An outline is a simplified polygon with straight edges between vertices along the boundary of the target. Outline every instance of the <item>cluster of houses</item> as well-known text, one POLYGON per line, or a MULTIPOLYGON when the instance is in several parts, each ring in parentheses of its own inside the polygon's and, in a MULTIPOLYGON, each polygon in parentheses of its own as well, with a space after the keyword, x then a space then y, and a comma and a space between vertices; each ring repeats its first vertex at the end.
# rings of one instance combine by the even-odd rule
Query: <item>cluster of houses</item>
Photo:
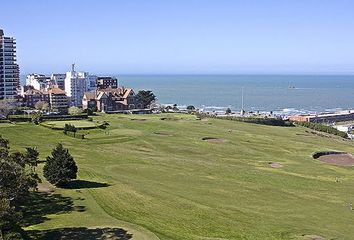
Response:
POLYGON ((128 110, 142 109, 146 107, 137 100, 134 90, 130 88, 119 87, 117 78, 106 76, 100 76, 92 75, 86 72, 77 72, 74 63, 71 70, 65 74, 53 74, 49 76, 41 74, 29 74, 26 78, 26 85, 21 87, 20 100, 23 106, 34 108, 38 102, 44 102, 48 104, 51 112, 66 113, 71 106, 82 107, 84 110, 89 108, 94 110, 106 112, 122 112, 128 110))

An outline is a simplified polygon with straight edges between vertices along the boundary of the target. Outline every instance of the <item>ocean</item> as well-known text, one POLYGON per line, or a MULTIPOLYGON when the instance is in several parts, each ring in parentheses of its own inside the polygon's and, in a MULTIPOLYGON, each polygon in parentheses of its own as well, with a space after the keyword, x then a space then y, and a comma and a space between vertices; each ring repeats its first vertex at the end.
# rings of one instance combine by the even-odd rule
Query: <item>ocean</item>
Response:
POLYGON ((354 75, 350 76, 346 75, 237 75, 122 75, 118 77, 121 83, 119 84, 136 89, 150 89, 157 95, 159 102, 165 104, 176 104, 180 106, 194 105, 207 111, 225 111, 228 107, 235 111, 240 111, 242 103, 242 87, 244 94, 244 109, 247 111, 272 111, 278 114, 283 115, 302 113, 315 113, 342 110, 345 109, 354 109, 354 75))
POLYGON ((148 89, 153 91, 161 104, 176 104, 183 107, 190 105, 209 111, 224 111, 228 108, 238 112, 241 108, 241 97, 242 87, 244 90, 244 107, 246 111, 272 111, 278 114, 283 115, 302 113, 315 113, 333 111, 345 109, 354 109, 354 75, 239 75, 120 75, 118 77, 120 86, 130 87, 137 90, 142 89, 148 89))

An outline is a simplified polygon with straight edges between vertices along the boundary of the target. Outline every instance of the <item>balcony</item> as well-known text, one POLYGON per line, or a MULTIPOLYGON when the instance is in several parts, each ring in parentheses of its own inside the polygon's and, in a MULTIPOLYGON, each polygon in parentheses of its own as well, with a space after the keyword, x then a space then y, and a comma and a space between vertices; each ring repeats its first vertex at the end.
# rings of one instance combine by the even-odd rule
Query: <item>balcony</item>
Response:
POLYGON ((5 69, 18 69, 18 68, 17 64, 8 64, 10 65, 5 65, 5 69))
POLYGON ((3 57, 4 61, 12 61, 16 59, 16 57, 14 56, 5 56, 3 57))
POLYGON ((19 81, 19 79, 17 78, 6 78, 3 80, 7 83, 18 83, 19 81))
POLYGON ((16 65, 16 61, 15 60, 13 61, 5 61, 4 64, 7 65, 16 65))

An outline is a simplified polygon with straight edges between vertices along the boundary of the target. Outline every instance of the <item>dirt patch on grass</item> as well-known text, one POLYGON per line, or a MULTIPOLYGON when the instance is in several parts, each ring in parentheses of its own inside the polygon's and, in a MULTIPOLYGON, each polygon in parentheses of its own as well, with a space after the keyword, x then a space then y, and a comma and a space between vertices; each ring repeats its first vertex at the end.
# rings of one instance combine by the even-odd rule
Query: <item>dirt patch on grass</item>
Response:
POLYGON ((167 121, 179 121, 183 120, 183 118, 171 117, 164 117, 160 118, 160 120, 167 121))
POLYGON ((304 235, 304 240, 326 240, 324 237, 317 235, 304 235))
POLYGON ((275 169, 281 168, 284 166, 282 164, 273 162, 270 162, 268 163, 271 168, 277 168, 275 169))
POLYGON ((205 141, 213 143, 226 143, 227 141, 226 139, 211 137, 203 137, 202 140, 205 141))
POLYGON ((147 121, 147 119, 131 119, 131 121, 147 121))
POLYGON ((351 154, 343 152, 322 152, 318 153, 315 153, 313 156, 314 159, 330 164, 340 166, 354 166, 354 158, 351 154))
POLYGON ((154 132, 154 134, 161 136, 174 136, 174 135, 168 132, 154 132))
POLYGON ((54 191, 52 187, 49 183, 46 182, 38 184, 37 188, 38 192, 50 193, 54 191))

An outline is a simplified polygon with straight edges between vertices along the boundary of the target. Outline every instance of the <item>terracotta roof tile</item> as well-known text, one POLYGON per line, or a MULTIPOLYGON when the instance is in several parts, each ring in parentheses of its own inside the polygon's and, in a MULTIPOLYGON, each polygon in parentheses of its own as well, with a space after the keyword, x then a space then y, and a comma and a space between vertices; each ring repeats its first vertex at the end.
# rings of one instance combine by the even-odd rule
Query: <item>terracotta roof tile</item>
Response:
POLYGON ((51 94, 66 94, 65 91, 59 88, 53 88, 47 91, 51 94))

